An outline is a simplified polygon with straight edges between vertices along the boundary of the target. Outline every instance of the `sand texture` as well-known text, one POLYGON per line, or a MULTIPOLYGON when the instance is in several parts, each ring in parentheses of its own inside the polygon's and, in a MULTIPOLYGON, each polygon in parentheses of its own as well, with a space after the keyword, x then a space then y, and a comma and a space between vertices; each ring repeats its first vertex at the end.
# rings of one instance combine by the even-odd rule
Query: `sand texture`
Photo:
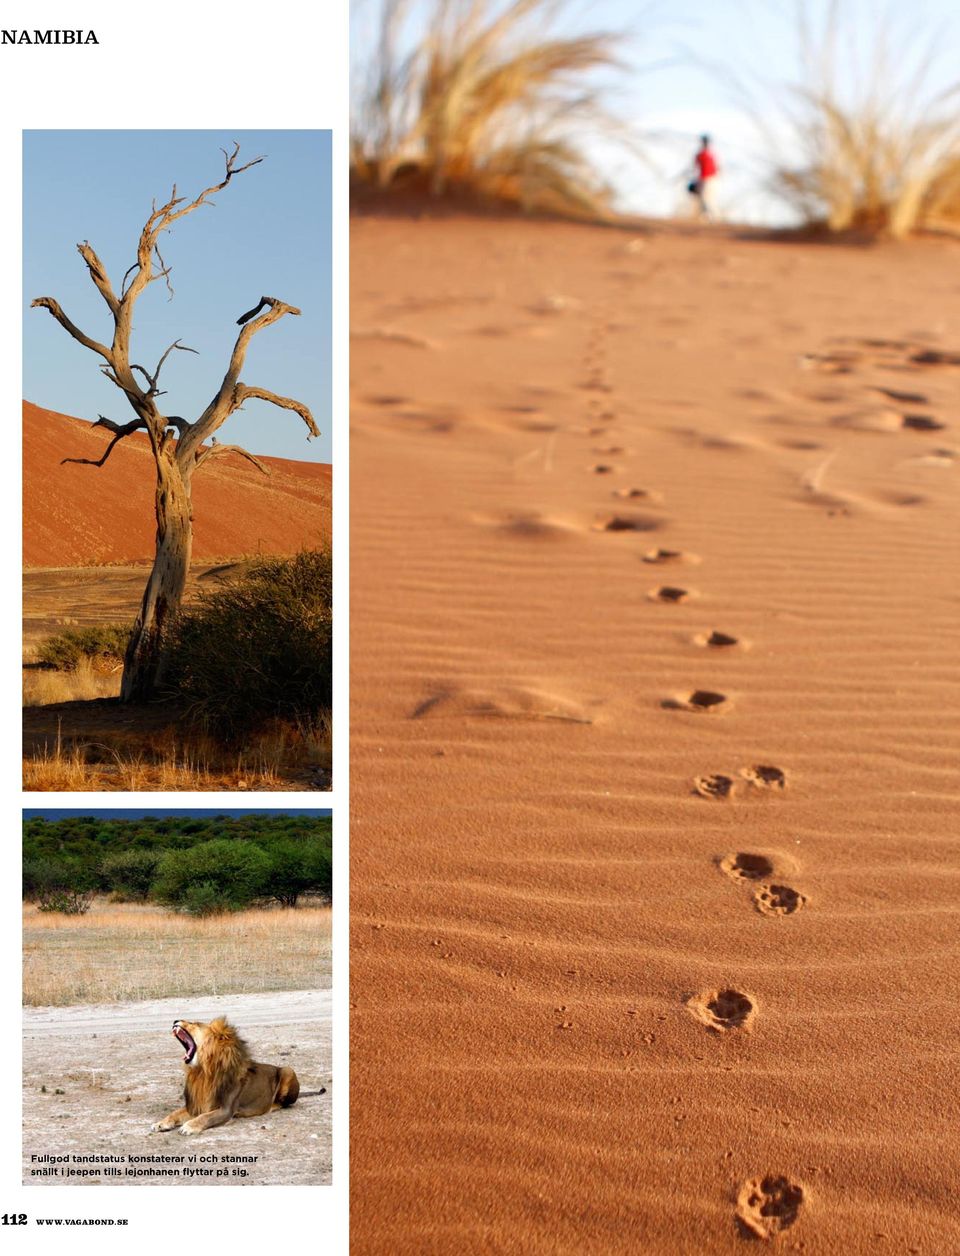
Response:
MULTIPOLYGON (((63 457, 101 459, 111 434, 82 421, 23 402, 23 562, 26 567, 64 567, 133 561, 153 557, 156 527, 154 512, 155 475, 146 436, 137 433, 118 444, 103 467, 62 463, 63 457)), ((263 457, 261 461, 271 470, 268 477, 237 455, 227 455, 203 467, 194 478, 195 519, 193 557, 199 561, 259 554, 291 554, 302 548, 313 548, 330 535, 331 465, 263 457)))
POLYGON ((859 249, 710 234, 637 233, 564 224, 367 217, 352 224, 352 1249, 357 1255, 727 1253, 759 1243, 808 1255, 960 1251, 960 1127, 955 1106, 960 990, 960 830, 957 825, 960 682, 960 247, 946 242, 859 249))

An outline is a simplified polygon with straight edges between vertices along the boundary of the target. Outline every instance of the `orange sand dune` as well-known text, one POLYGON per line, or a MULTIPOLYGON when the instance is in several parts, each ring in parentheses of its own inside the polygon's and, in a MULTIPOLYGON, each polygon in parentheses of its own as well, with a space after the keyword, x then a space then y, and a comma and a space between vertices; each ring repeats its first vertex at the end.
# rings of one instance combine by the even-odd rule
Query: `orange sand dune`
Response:
POLYGON ((353 222, 352 817, 352 1250, 358 1255, 736 1253, 751 1235, 808 1255, 960 1251, 960 1135, 954 1099, 960 1017, 960 546, 960 292, 955 244, 864 249, 462 219, 413 223, 371 216, 353 222))
MULTIPOLYGON (((103 468, 60 463, 64 457, 100 459, 109 443, 110 434, 85 422, 23 402, 24 531, 24 565, 31 567, 84 565, 145 559, 153 556, 155 525, 153 516, 154 472, 145 436, 138 434, 118 444, 103 468)), ((194 483, 195 525, 193 555, 200 560, 255 554, 289 554, 330 536, 331 466, 263 457, 272 474, 268 478, 239 456, 227 456, 202 468, 194 483)))

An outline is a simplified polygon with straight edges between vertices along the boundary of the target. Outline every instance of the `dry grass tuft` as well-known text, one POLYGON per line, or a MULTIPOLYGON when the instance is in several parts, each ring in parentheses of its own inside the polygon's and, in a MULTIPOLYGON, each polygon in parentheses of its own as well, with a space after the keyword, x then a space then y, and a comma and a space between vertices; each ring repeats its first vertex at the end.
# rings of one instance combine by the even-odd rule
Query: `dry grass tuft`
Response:
POLYGON ((115 669, 109 669, 84 657, 73 670, 58 670, 46 668, 24 668, 23 673, 23 706, 36 706, 113 697, 119 696, 122 667, 118 664, 115 669))
POLYGON ((960 78, 939 91, 929 87, 939 36, 927 36, 912 14, 908 30, 895 31, 892 19, 868 8, 868 19, 858 21, 854 5, 830 0, 818 25, 808 4, 798 5, 798 42, 802 79, 796 86, 766 89, 764 102, 753 101, 751 111, 764 134, 771 157, 771 188, 809 225, 821 225, 835 232, 853 231, 899 238, 921 229, 957 230, 960 224, 960 78), (798 154, 784 162, 783 153, 798 154))
POLYGON ((381 188, 410 186, 434 196, 454 195, 541 210, 598 214, 606 210, 607 192, 577 139, 578 130, 616 134, 619 126, 601 107, 598 91, 591 86, 591 73, 618 65, 613 51, 618 37, 610 32, 568 36, 557 31, 565 0, 433 0, 417 12, 423 33, 412 48, 407 47, 408 0, 381 0, 376 44, 356 78, 363 84, 352 115, 351 172, 357 182, 381 188))
POLYGON ((320 906, 258 909, 199 919, 154 906, 137 904, 111 904, 100 898, 85 916, 42 913, 31 903, 23 906, 23 1003, 36 1006, 57 1006, 197 995, 325 988, 331 983, 331 908, 320 906))
POLYGON ((22 759, 23 789, 36 792, 161 790, 166 791, 275 791, 329 788, 332 754, 332 728, 328 714, 309 726, 278 721, 240 750, 230 753, 217 740, 204 734, 178 735, 172 732, 153 738, 147 750, 132 752, 108 744, 67 742, 58 736, 53 745, 22 759))

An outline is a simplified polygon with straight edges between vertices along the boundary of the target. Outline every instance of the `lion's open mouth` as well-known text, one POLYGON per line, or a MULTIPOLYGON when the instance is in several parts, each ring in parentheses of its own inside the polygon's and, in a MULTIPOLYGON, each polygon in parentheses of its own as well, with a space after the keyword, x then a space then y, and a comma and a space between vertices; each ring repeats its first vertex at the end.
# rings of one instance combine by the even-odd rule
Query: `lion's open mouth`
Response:
POLYGON ((176 1021, 173 1028, 173 1034, 184 1047, 186 1051, 183 1062, 188 1065, 193 1059, 197 1049, 196 1043, 188 1032, 176 1021))

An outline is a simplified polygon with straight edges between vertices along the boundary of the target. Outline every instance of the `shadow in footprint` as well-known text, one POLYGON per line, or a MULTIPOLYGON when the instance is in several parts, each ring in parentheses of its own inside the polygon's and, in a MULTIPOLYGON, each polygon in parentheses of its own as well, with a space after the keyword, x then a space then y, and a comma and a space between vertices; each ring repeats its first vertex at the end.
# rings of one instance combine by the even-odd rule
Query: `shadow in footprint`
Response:
POLYGON ((760 885, 754 894, 754 902, 757 910, 766 915, 779 916, 793 914, 803 908, 807 901, 805 896, 787 885, 760 885))
POLYGON ((700 634, 694 638, 695 644, 705 647, 716 649, 730 648, 741 644, 740 639, 733 635, 716 630, 712 630, 709 634, 700 634))
POLYGON ((741 776, 757 787, 782 790, 786 788, 786 774, 783 769, 772 765, 755 765, 755 766, 741 770, 741 776))
POLYGON ((700 561, 697 555, 685 551, 662 548, 658 548, 646 552, 642 557, 642 561, 649 564, 661 565, 674 564, 696 564, 700 561))
POLYGON ((728 876, 737 881, 759 881, 771 875, 774 870, 772 861, 766 856, 759 853, 737 852, 724 856, 719 862, 720 869, 728 876))
POLYGON ((662 525, 661 521, 652 517, 640 515, 613 515, 598 520, 593 524, 594 530, 610 533, 633 532, 648 532, 658 530, 662 525))
POLYGON ((795 1224, 806 1197, 803 1186, 786 1176, 769 1174, 764 1177, 749 1179, 742 1185, 737 1195, 736 1218, 742 1236, 757 1239, 768 1240, 795 1224))
POLYGON ((687 1007, 691 1014, 711 1031, 719 1033, 740 1029, 750 1031, 756 1012, 755 1000, 744 992, 730 988, 707 992, 688 999, 687 1007))
POLYGON ((622 500, 645 500, 655 502, 662 501, 662 494, 642 488, 631 487, 629 488, 621 488, 613 491, 613 496, 622 500))
POLYGON ((648 596, 652 600, 667 603, 678 603, 687 599, 690 595, 690 591, 686 589, 674 586, 663 586, 651 591, 648 596))
POLYGON ((914 414, 907 414, 902 417, 902 427, 907 430, 927 432, 944 430, 946 424, 928 415, 914 414))
POLYGON ((726 775, 718 773, 696 777, 694 781, 694 793, 702 797, 713 799, 727 799, 733 796, 736 786, 734 779, 726 775))
POLYGON ((662 709, 675 710, 682 710, 700 713, 712 713, 725 709, 729 704, 729 700, 726 695, 718 692, 697 689, 685 697, 663 699, 661 703, 662 709))

